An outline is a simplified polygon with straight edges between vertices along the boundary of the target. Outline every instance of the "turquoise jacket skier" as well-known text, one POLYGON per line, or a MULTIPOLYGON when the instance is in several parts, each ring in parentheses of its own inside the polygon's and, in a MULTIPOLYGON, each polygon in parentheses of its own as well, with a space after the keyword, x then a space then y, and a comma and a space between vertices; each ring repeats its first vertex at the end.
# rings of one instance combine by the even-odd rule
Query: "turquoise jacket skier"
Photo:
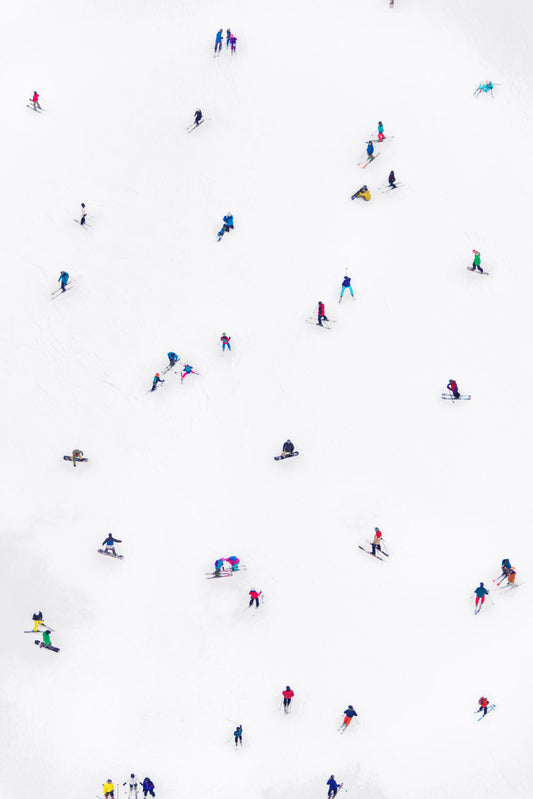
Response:
POLYGON ((60 289, 65 292, 69 279, 69 274, 65 271, 61 271, 60 276, 58 280, 61 284, 60 289))

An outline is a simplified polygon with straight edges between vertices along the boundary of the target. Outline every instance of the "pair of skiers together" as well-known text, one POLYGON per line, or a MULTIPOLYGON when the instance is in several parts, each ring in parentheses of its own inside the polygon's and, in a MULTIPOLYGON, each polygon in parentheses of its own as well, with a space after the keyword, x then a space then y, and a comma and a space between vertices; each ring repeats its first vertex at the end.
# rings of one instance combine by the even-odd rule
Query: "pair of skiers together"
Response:
MULTIPOLYGON (((193 367, 187 364, 188 365, 184 365, 183 370, 181 374, 181 383, 187 375, 192 374, 199 374, 194 371, 193 367)), ((156 373, 153 380, 151 391, 155 391, 159 383, 163 383, 166 381, 161 378, 159 373, 156 373)), ((176 361, 170 364, 171 366, 175 365, 176 361)))
MULTIPOLYGON (((358 190, 352 195, 351 199, 361 198, 368 202, 371 198, 371 194, 366 184, 358 190)), ((393 169, 389 174, 388 181, 389 186, 392 190, 397 188, 395 174, 393 169)))
POLYGON ((237 571, 239 566, 240 560, 237 556, 231 556, 228 558, 220 558, 215 561, 215 576, 220 576, 220 573, 223 568, 225 562, 229 563, 231 567, 231 571, 237 571))

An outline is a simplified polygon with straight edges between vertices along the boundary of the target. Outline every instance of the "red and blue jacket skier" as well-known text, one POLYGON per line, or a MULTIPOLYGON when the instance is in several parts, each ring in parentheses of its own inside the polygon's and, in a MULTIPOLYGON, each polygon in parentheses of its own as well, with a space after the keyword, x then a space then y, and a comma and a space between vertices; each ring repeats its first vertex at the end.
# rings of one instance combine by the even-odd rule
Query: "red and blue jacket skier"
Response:
POLYGON ((224 351, 226 347, 231 351, 231 346, 229 342, 230 342, 231 337, 227 336, 225 332, 223 332, 220 341, 221 339, 222 345, 222 350, 224 351))
POLYGON ((231 565, 232 571, 237 571, 239 566, 240 560, 237 556, 231 556, 225 559, 231 565))
POLYGON ((488 590, 484 587, 484 583, 482 581, 479 586, 475 590, 476 599, 475 602, 475 606, 478 607, 478 603, 482 606, 486 598, 484 597, 488 595, 488 590))
POLYGON ((153 383, 152 386, 151 391, 155 391, 157 387, 158 383, 164 383, 165 381, 160 378, 159 373, 156 373, 153 379, 153 383))

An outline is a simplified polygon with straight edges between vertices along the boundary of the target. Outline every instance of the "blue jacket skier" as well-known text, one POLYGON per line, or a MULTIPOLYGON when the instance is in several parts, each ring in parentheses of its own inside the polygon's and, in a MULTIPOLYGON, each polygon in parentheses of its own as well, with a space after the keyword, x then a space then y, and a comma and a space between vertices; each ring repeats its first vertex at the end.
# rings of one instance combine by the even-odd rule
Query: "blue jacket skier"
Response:
POLYGON ((155 391, 157 387, 158 383, 164 383, 165 381, 161 379, 159 373, 156 373, 153 379, 153 383, 152 386, 151 391, 155 391))
POLYGON ((368 160, 370 161, 374 159, 374 148, 373 144, 371 140, 369 140, 367 144, 366 153, 367 151, 368 160))
POLYGON ((234 735, 235 744, 236 748, 239 743, 242 747, 242 725, 238 725, 233 734, 235 734, 234 735))
POLYGON ((172 352, 167 352, 167 356, 169 359, 169 366, 172 367, 176 364, 179 359, 178 355, 176 353, 172 352))
POLYGON ((194 123, 196 127, 199 125, 202 120, 202 112, 199 108, 195 112, 194 119, 194 123))
POLYGON ((223 29, 221 29, 217 32, 216 36, 215 45, 215 53, 220 52, 222 47, 223 29))
POLYGON ((479 586, 475 590, 476 601, 475 599, 476 613, 480 609, 483 604, 485 600, 485 596, 487 596, 489 592, 484 586, 482 581, 479 586), (479 608, 477 607, 479 602, 479 608))
POLYGON ((239 566, 240 560, 237 556, 231 556, 227 558, 226 559, 226 560, 231 566, 232 571, 237 571, 239 566))
POLYGON ((220 572, 223 568, 225 560, 224 558, 218 558, 215 562, 215 575, 216 577, 220 576, 220 572))
POLYGON ((342 299, 345 291, 347 288, 350 292, 353 299, 354 294, 351 285, 351 278, 347 276, 345 276, 342 285, 339 303, 342 299))
POLYGON ((336 796, 338 790, 342 784, 338 784, 335 779, 334 775, 331 775, 327 782, 328 790, 328 799, 331 799, 336 796))
POLYGON ((65 271, 61 271, 60 276, 58 280, 61 284, 60 288, 63 292, 66 291, 66 287, 68 283, 69 279, 69 274, 65 271))
POLYGON ((230 212, 223 217, 223 223, 222 227, 218 233, 218 240, 219 242, 225 232, 229 232, 230 229, 234 229, 234 221, 233 216, 230 212))

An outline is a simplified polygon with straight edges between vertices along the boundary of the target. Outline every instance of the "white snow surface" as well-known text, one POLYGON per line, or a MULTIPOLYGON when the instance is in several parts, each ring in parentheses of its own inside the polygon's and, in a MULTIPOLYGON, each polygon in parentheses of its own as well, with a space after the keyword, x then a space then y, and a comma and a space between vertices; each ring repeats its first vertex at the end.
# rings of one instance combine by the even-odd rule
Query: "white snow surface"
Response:
POLYGON ((530 46, 533 12, 525 0, 398 0, 393 11, 385 0, 174 2, 167 0, 26 0, 3 8, 0 84, 3 110, 1 344, 3 438, 1 732, 0 796, 12 799, 96 796, 108 776, 120 787, 132 771, 153 778, 158 799, 306 799, 324 797, 333 772, 352 796, 368 799, 497 799, 532 795, 531 612, 531 246, 533 63, 530 46), (172 372, 155 394, 147 391, 170 349, 201 373, 181 383, 172 372), (58 654, 38 649, 23 632, 38 608, 53 627, 58 654), (393 139, 375 147, 382 155, 364 171, 356 165, 379 118, 393 139), (218 581, 204 579, 217 556, 239 555, 248 571, 218 581), (506 594, 492 584, 504 556, 517 567, 519 587, 506 594), (382 564, 360 551, 379 524, 391 556, 382 564), (238 36, 237 53, 213 59, 214 35, 221 26, 238 36), (334 322, 329 332, 304 323, 320 298, 334 322), (121 562, 96 554, 107 531, 123 541, 121 562), (473 400, 454 404, 439 399, 451 376, 473 400), (471 593, 482 579, 494 598, 474 617, 471 593), (345 269, 352 277, 357 300, 336 301, 345 269), (301 454, 289 463, 272 460, 289 436, 301 454), (61 268, 74 279, 73 290, 51 302, 61 268), (498 707, 479 724, 474 712, 483 693, 498 707), (235 216, 235 229, 217 244, 216 233, 226 211, 235 216), (360 715, 343 736, 336 731, 350 702, 360 715), (91 460, 75 469, 61 457, 79 446, 91 460), (404 185, 395 193, 377 191, 392 168, 404 185), (286 683, 297 693, 289 717, 279 709, 286 683), (33 89, 39 91, 45 111, 40 116, 24 106, 33 89), (497 81, 494 96, 471 96, 479 81, 497 81), (72 221, 85 201, 92 226, 84 231, 72 221), (467 272, 476 247, 489 278, 467 272), (265 593, 258 611, 246 610, 251 586, 265 593), (185 133, 197 106, 208 119, 197 131, 185 133), (349 199, 364 182, 371 188, 371 203, 349 199), (234 752, 232 730, 244 726, 243 751, 234 752), (233 352, 220 352, 222 330, 232 336, 233 352))

